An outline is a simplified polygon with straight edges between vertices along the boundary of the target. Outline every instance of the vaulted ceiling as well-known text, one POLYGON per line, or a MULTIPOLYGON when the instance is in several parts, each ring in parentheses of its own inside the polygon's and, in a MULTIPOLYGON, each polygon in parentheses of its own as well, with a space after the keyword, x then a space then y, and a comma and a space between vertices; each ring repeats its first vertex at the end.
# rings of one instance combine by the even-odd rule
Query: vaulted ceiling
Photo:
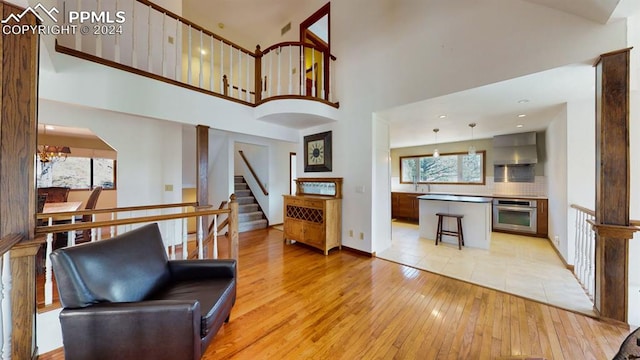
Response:
MULTIPOLYGON (((505 133, 545 129, 549 123, 566 102, 593 98, 593 70, 590 63, 572 65, 444 96, 385 110, 379 113, 391 122, 391 147, 399 147, 433 143, 434 139, 432 128, 441 128, 438 138, 440 142, 468 140, 471 134, 468 124, 472 122, 479 123, 474 132, 475 138, 486 138, 505 133), (527 116, 518 118, 522 113, 527 116)), ((183 0, 183 16, 249 49, 253 49, 266 36, 265 29, 272 29, 278 35, 281 28, 290 21, 292 14, 313 13, 314 9, 304 9, 304 2, 297 0, 210 0, 183 0)), ((508 1, 524 1, 567 13, 602 25, 640 11, 640 0, 503 0, 508 1)), ((292 32, 298 32, 294 25, 292 32)))

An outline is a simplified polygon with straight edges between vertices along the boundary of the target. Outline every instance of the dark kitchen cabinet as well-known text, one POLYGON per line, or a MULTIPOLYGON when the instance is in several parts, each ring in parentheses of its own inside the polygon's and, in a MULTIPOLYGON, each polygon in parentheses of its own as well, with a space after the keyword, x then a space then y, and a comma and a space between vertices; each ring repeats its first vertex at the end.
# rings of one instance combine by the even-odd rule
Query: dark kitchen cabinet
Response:
POLYGON ((537 236, 547 238, 548 236, 548 199, 537 199, 537 236))
POLYGON ((400 218, 414 220, 418 221, 419 217, 419 200, 416 198, 424 194, 419 193, 415 193, 391 192, 392 214, 392 218, 400 218))

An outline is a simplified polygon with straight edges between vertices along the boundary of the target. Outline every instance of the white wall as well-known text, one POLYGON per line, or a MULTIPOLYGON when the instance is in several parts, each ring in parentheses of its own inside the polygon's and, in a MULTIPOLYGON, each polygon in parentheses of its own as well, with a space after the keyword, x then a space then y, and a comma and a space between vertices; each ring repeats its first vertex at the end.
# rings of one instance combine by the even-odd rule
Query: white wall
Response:
MULTIPOLYGON (((637 221, 640 220, 640 155, 640 115, 640 91, 632 91, 630 98, 630 151, 631 157, 630 162, 631 172, 630 177, 631 185, 630 208, 630 218, 637 221)), ((637 231, 629 244, 629 267, 628 272, 629 278, 628 323, 636 326, 640 326, 640 310, 637 305, 640 303, 640 260, 640 231, 637 231)), ((632 61, 638 61, 638 57, 632 57, 632 61)))
POLYGON ((182 183, 182 130, 180 124, 113 112, 76 106, 40 99, 39 104, 39 122, 57 125, 88 128, 118 152, 117 171, 118 180, 117 204, 121 207, 126 206, 145 205, 174 202, 180 202, 182 183), (165 185, 173 185, 173 191, 165 191, 165 185))
POLYGON ((182 126, 182 179, 183 187, 190 188, 195 188, 197 184, 196 177, 196 130, 195 126, 187 125, 182 126))
POLYGON ((182 14, 182 0, 153 0, 153 4, 154 3, 176 14, 181 16, 182 14))
MULTIPOLYGON (((372 236, 372 248, 375 251, 381 251, 391 246, 391 221, 377 221, 376 216, 385 217, 391 220, 391 195, 388 190, 391 188, 391 158, 389 146, 389 123, 384 119, 379 117, 374 114, 373 119, 377 124, 374 128, 374 142, 375 146, 372 153, 372 161, 374 165, 372 180, 372 192, 375 194, 387 194, 387 196, 374 196, 373 199, 372 225, 373 223, 372 236)), ((356 193, 362 196, 360 189, 356 189, 356 193)), ((363 192, 367 189, 362 189, 363 192)))
POLYGON ((547 176, 548 186, 547 184, 549 201, 548 208, 548 223, 549 237, 566 262, 569 258, 569 246, 567 236, 567 215, 568 211, 567 196, 567 108, 566 103, 547 128, 546 135, 546 151, 548 158, 545 169, 547 176))
MULTIPOLYGON (((575 101, 567 103, 567 132, 566 145, 567 185, 566 189, 568 206, 574 204, 595 210, 595 107, 595 94, 593 100, 575 101)), ((572 225, 567 227, 567 252, 564 259, 570 264, 574 264, 576 229, 573 225, 576 214, 574 209, 567 208, 567 221, 572 225)))
MULTIPOLYGON (((631 187, 630 192, 630 218, 636 220, 640 220, 640 155, 640 111, 640 88, 639 84, 640 78, 640 14, 630 19, 628 26, 629 45, 634 47, 631 51, 631 70, 630 119, 630 167, 631 171, 630 178, 631 187)), ((628 273, 629 277, 628 318, 628 323, 635 326, 640 326, 640 310, 637 305, 640 303, 640 261, 636 260, 640 258, 640 232, 635 232, 634 237, 629 244, 629 264, 628 273)))
POLYGON ((57 60, 59 70, 55 72, 47 69, 40 69, 39 94, 40 98, 71 104, 141 116, 193 125, 206 125, 216 129, 295 142, 298 138, 298 130, 256 120, 254 116, 254 108, 205 94, 76 58, 57 53, 53 55, 57 60))

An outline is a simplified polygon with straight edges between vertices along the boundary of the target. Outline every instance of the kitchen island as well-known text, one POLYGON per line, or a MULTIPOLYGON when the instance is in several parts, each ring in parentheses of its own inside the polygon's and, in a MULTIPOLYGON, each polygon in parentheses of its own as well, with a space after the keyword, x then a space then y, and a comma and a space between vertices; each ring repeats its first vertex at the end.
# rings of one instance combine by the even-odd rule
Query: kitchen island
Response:
MULTIPOLYGON (((435 240, 437 229, 437 218, 436 213, 442 212, 445 213, 465 215, 462 221, 465 246, 484 249, 489 249, 491 236, 492 222, 492 198, 479 196, 466 196, 446 194, 427 194, 418 197, 419 203, 419 234, 421 238, 431 239, 435 240)), ((445 218, 443 224, 443 229, 456 229, 456 219, 445 218)), ((442 241, 457 245, 457 238, 444 235, 442 241)))

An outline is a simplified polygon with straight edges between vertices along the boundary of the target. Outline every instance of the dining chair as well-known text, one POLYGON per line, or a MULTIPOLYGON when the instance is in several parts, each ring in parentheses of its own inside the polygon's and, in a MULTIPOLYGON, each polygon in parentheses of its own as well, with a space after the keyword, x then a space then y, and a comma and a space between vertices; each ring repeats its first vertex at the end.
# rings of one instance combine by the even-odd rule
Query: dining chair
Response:
POLYGON ((46 195, 46 202, 50 203, 55 202, 66 202, 69 194, 70 188, 66 187, 43 187, 38 189, 38 195, 46 195))
MULTIPOLYGON (((98 199, 103 189, 101 186, 96 186, 92 191, 86 203, 84 210, 94 210, 96 207, 98 199)), ((87 229, 76 232, 76 244, 87 242, 91 241, 91 229, 87 229)), ((91 214, 88 214, 76 219, 76 222, 88 223, 93 221, 93 218, 91 214)))

